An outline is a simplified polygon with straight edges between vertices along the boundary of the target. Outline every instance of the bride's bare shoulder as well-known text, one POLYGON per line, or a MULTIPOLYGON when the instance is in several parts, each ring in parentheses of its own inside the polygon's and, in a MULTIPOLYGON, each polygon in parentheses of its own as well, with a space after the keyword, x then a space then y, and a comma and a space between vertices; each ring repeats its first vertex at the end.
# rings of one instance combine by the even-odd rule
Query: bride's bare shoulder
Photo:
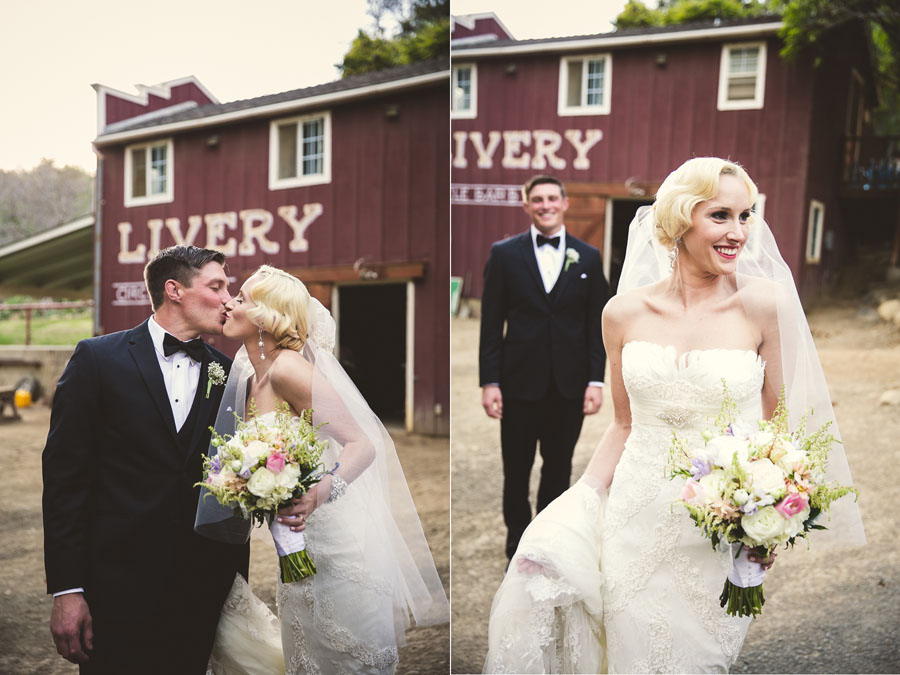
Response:
POLYGON ((278 358, 274 359, 268 375, 273 386, 276 390, 289 387, 311 383, 313 367, 299 352, 288 349, 280 350, 278 358))
POLYGON ((615 295, 606 305, 603 312, 604 330, 624 326, 648 311, 653 297, 659 290, 660 284, 656 283, 646 286, 637 288, 615 295))

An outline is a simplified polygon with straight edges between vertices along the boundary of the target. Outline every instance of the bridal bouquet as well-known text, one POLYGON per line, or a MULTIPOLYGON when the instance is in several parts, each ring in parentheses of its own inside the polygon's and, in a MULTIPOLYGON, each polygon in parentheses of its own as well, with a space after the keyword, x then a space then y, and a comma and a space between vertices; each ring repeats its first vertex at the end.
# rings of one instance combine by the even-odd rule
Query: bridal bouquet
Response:
POLYGON ((307 551, 303 532, 293 532, 289 527, 274 520, 278 508, 307 492, 324 474, 321 458, 327 442, 318 438, 318 427, 312 426, 312 410, 302 411, 297 422, 291 415, 289 405, 285 402, 279 406, 272 421, 268 422, 256 416, 255 406, 252 400, 249 406, 250 414, 246 422, 236 415, 237 427, 234 437, 223 436, 211 428, 213 436, 211 443, 217 450, 215 455, 203 457, 203 480, 195 485, 205 487, 223 506, 232 507, 244 518, 253 520, 260 524, 268 522, 279 554, 282 581, 286 583, 310 576, 317 571, 307 551))
MULTIPOLYGON (((849 493, 857 494, 857 489, 825 482, 825 468, 829 451, 836 439, 829 431, 830 422, 811 434, 807 432, 807 414, 792 434, 789 430, 783 390, 772 420, 760 420, 755 428, 737 421, 737 406, 725 387, 721 413, 714 419, 713 429, 702 432, 702 445, 693 447, 674 433, 668 469, 669 478, 686 477, 680 500, 704 536, 710 539, 714 548, 722 541, 749 547, 760 557, 767 557, 778 545, 793 546, 798 538, 805 538, 810 530, 826 528, 815 522, 820 514, 827 511, 833 501, 849 493)), ((728 578, 719 600, 729 615, 754 616, 760 614, 764 601, 762 586, 740 587, 728 578)))

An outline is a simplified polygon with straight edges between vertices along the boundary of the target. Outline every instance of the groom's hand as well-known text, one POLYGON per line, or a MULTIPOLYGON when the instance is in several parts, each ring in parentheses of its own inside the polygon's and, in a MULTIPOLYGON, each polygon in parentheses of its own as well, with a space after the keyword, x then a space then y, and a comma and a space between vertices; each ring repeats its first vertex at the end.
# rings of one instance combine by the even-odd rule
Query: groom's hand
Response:
POLYGON ((482 404, 485 411, 490 418, 502 419, 502 415, 503 405, 501 389, 498 385, 485 385, 483 389, 482 404))
POLYGON ((601 387, 588 385, 586 388, 584 397, 583 412, 586 415, 594 414, 600 410, 603 400, 603 390, 601 387))
POLYGON ((93 639, 92 618, 86 601, 82 593, 68 593, 54 598, 51 613, 50 628, 58 653, 66 659, 74 663, 86 663, 89 659, 87 652, 93 649, 93 639))

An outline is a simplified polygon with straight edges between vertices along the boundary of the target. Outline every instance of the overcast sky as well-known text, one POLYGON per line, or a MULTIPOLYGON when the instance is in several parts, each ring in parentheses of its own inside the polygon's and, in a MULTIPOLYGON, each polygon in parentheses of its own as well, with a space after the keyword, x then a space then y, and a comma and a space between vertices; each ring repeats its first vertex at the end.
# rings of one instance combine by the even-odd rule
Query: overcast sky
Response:
POLYGON ((517 39, 556 37, 601 33, 612 30, 611 22, 624 8, 626 0, 527 0, 451 0, 451 12, 456 15, 493 12, 513 35, 517 39))
POLYGON ((333 65, 340 62, 360 27, 371 28, 366 0, 258 0, 156 0, 148 4, 116 0, 0 0, 0 170, 30 169, 46 156, 60 165, 73 164, 94 172, 96 163, 90 143, 96 135, 96 95, 90 84, 100 83, 135 95, 134 83, 150 85, 194 74, 221 103, 334 81, 340 75, 333 65))

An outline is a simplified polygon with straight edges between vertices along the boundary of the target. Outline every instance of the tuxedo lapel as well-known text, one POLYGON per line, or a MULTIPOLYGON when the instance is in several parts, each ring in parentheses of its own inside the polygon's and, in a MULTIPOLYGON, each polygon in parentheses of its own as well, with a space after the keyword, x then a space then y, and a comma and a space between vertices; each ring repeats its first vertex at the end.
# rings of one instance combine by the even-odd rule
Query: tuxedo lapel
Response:
POLYGON ((524 265, 528 270, 541 296, 546 298, 547 294, 543 282, 538 265, 531 236, 530 230, 519 237, 521 237, 518 243, 518 247, 523 260, 524 265))
POLYGON ((173 440, 177 442, 175 423, 163 377, 146 322, 134 329, 130 339, 129 352, 135 363, 151 398, 173 440))
MULTIPOLYGON (((566 257, 564 253, 564 258, 558 279, 550 294, 554 300, 562 296, 572 276, 580 271, 577 262, 573 262, 568 265, 568 270, 566 270, 566 257)), ((566 238, 566 250, 571 249, 578 251, 577 241, 567 233, 566 238)))
MULTIPOLYGON (((222 387, 214 385, 210 388, 210 398, 207 398, 208 376, 209 365, 212 360, 208 347, 205 352, 195 397, 189 416, 193 416, 196 409, 193 428, 187 450, 186 460, 189 460, 202 438, 204 433, 210 425, 209 418, 211 405, 214 401, 219 402, 222 387)), ((203 447, 201 451, 206 452, 207 448, 203 447)))

